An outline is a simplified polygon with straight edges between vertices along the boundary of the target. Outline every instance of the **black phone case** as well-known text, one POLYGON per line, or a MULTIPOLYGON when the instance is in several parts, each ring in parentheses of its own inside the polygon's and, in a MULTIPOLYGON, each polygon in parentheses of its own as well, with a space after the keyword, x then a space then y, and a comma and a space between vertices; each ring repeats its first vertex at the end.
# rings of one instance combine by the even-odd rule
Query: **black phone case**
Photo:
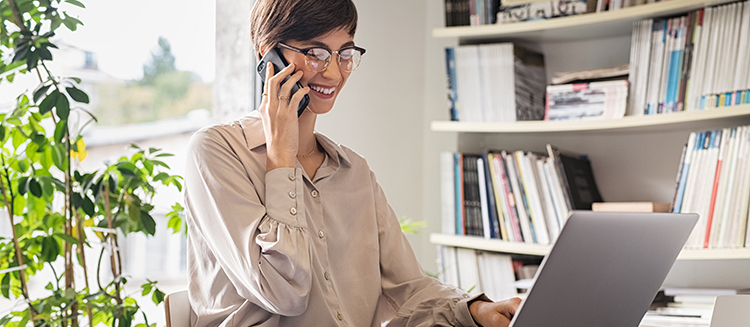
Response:
MULTIPOLYGON (((267 63, 270 62, 274 64, 274 72, 277 73, 284 68, 288 66, 288 63, 283 56, 278 48, 274 48, 273 50, 267 52, 267 54, 261 58, 260 62, 258 63, 257 70, 261 78, 261 82, 264 84, 266 79, 267 63)), ((297 112, 299 117, 309 104, 310 99, 309 95, 305 95, 303 99, 300 102, 297 112)), ((290 95, 290 97, 303 87, 298 81, 292 88, 290 95)), ((281 83, 283 85, 290 77, 286 77, 281 83)), ((265 90, 264 85, 261 89, 265 90)))

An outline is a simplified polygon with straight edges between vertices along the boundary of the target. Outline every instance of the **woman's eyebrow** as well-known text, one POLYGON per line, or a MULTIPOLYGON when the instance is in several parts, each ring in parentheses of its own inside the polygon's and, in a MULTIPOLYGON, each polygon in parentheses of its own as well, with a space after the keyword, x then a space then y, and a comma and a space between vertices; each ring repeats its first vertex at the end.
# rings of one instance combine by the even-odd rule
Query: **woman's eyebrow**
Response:
MULTIPOLYGON (((311 40, 311 41, 306 42, 309 43, 311 46, 316 47, 322 47, 328 49, 330 49, 330 47, 325 43, 318 41, 311 40)), ((349 41, 345 43, 339 48, 343 48, 356 45, 355 44, 354 41, 349 41)))

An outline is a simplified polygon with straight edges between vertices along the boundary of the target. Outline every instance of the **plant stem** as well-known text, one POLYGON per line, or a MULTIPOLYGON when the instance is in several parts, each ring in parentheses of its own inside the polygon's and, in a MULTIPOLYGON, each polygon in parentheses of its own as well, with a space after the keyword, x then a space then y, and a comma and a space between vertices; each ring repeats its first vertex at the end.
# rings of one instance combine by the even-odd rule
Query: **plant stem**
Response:
MULTIPOLYGON (((74 211, 76 218, 76 226, 78 230, 78 239, 79 243, 77 247, 80 257, 81 264, 83 268, 85 285, 87 292, 91 293, 91 289, 89 283, 85 253, 84 241, 83 220, 78 211, 74 211)), ((87 311, 89 318, 90 322, 93 318, 92 310, 90 306, 87 306, 87 311)))
MULTIPOLYGON (((111 250, 110 255, 110 264, 115 283, 115 299, 119 306, 122 304, 122 300, 120 296, 120 282, 119 278, 120 274, 117 264, 119 260, 116 261, 116 255, 119 259, 119 250, 117 247, 117 236, 114 230, 114 222, 112 218, 110 203, 110 181, 108 176, 104 185, 105 191, 104 201, 105 213, 108 223, 108 227, 111 231, 107 234, 107 238, 110 243, 111 250)), ((118 316, 122 312, 118 312, 114 318, 117 325, 121 322, 118 316)))
POLYGON ((13 14, 13 22, 23 31, 28 31, 28 29, 23 23, 23 19, 20 13, 16 3, 15 0, 8 0, 9 6, 13 14))
MULTIPOLYGON (((19 267, 24 264, 13 219, 14 217, 13 203, 12 199, 13 195, 11 187, 9 172, 5 164, 5 155, 0 155, 4 169, 4 177, 6 178, 11 195, 11 201, 8 200, 8 195, 6 192, 5 183, 0 180, 0 189, 2 192, 4 202, 7 209, 16 253, 17 263, 19 267)), ((34 323, 34 312, 35 310, 31 302, 31 300, 26 282, 25 269, 19 270, 23 295, 28 300, 30 320, 34 323)))

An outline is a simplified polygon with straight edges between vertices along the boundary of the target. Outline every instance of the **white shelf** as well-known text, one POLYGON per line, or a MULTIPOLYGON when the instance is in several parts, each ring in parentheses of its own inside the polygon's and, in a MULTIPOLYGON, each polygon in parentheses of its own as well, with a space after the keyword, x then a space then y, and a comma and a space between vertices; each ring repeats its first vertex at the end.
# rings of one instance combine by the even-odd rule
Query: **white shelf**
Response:
MULTIPOLYGON (((441 234, 435 233, 430 235, 430 242, 434 244, 457 247, 469 248, 488 251, 525 255, 544 256, 550 251, 551 247, 543 245, 503 241, 495 239, 487 239, 479 237, 441 234)), ((676 260, 739 260, 750 259, 750 249, 706 249, 704 250, 683 250, 676 260)))
POLYGON ((520 39, 538 41, 580 40, 630 34, 633 22, 646 18, 668 16, 682 13, 710 6, 731 2, 731 0, 671 0, 625 8, 621 10, 586 14, 534 21, 492 25, 449 27, 433 29, 432 37, 455 37, 465 40, 520 39))
POLYGON ((540 133, 615 130, 626 130, 643 131, 647 130, 658 131, 667 128, 694 129, 704 129, 707 124, 712 123, 721 124, 738 122, 739 117, 750 121, 750 104, 738 105, 738 106, 718 108, 708 110, 680 112, 664 114, 643 116, 629 116, 619 119, 579 121, 523 121, 511 123, 460 122, 452 121, 433 121, 430 128, 434 131, 447 132, 505 133, 540 133))
POLYGON ((480 237, 472 236, 450 235, 446 234, 432 233, 430 236, 430 243, 448 246, 470 248, 480 250, 527 255, 544 256, 550 251, 550 246, 513 242, 503 241, 495 239, 487 239, 480 237))

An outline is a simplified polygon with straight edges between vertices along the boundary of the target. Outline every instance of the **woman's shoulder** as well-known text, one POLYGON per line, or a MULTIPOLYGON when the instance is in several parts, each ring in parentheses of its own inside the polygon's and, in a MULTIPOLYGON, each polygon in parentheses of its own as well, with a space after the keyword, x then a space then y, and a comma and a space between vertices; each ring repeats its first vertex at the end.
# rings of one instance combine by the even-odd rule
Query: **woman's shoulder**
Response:
POLYGON ((219 142, 228 144, 232 146, 239 145, 246 146, 251 148, 265 143, 265 140, 260 117, 254 112, 237 119, 225 122, 208 125, 195 132, 191 138, 191 143, 195 144, 219 142), (255 146, 250 146, 252 144, 255 146))

